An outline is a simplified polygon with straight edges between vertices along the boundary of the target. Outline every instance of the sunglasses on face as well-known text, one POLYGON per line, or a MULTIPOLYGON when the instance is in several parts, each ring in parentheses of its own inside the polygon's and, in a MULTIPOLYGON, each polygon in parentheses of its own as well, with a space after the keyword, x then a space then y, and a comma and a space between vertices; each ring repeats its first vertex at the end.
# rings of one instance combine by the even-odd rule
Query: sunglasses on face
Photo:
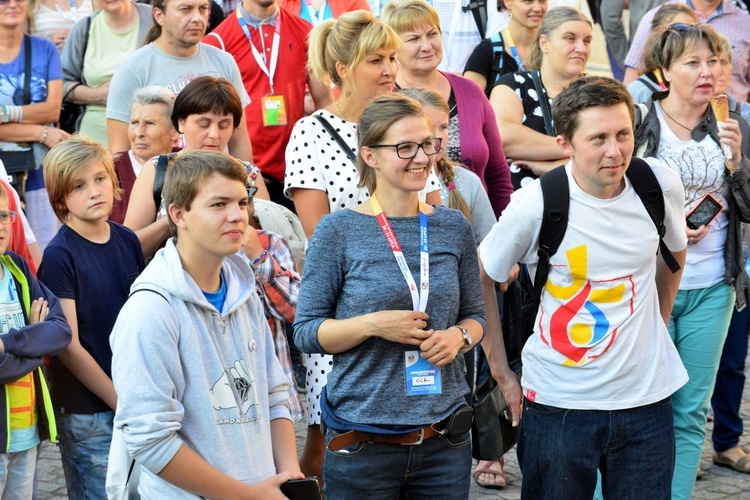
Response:
POLYGON ((371 148, 395 148, 399 158, 404 159, 412 159, 417 155, 420 148, 429 156, 437 154, 441 149, 441 139, 437 138, 430 138, 422 143, 410 142, 404 142, 396 144, 385 144, 368 146, 371 148))

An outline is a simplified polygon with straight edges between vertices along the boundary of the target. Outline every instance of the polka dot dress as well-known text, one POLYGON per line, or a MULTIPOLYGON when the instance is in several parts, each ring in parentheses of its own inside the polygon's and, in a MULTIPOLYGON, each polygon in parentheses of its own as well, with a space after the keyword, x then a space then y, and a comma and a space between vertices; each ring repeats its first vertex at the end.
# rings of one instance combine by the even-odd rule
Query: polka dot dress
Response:
MULTIPOLYGON (((285 196, 292 198, 291 190, 296 188, 320 190, 326 192, 331 213, 347 208, 353 208, 369 199, 370 195, 366 188, 358 188, 359 177, 355 164, 351 162, 342 148, 317 119, 311 116, 300 119, 294 126, 286 151, 285 196)), ((320 396, 333 364, 333 357, 328 355, 312 354, 306 355, 307 371, 306 384, 308 425, 320 424, 320 396)), ((327 120, 350 148, 353 153, 357 153, 356 123, 345 121, 325 109, 314 112, 327 120)), ((439 183, 433 171, 428 181, 427 192, 439 190, 439 183)), ((424 192, 419 196, 424 201, 424 192)))

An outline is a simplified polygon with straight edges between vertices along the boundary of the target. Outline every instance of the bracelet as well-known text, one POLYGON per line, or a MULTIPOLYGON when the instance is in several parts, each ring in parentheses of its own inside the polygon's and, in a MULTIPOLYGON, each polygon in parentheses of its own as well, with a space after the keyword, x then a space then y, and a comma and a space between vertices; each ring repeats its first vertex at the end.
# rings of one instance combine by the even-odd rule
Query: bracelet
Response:
POLYGON ((2 105, 0 112, 0 121, 3 123, 14 122, 19 123, 22 121, 23 111, 21 106, 2 105))
POLYGON ((253 267, 257 266, 267 255, 268 253, 266 249, 264 248, 261 254, 257 258, 252 260, 251 263, 253 267))
POLYGON ((41 143, 43 144, 46 140, 48 136, 48 126, 46 125, 43 126, 43 131, 42 138, 40 142, 41 143))

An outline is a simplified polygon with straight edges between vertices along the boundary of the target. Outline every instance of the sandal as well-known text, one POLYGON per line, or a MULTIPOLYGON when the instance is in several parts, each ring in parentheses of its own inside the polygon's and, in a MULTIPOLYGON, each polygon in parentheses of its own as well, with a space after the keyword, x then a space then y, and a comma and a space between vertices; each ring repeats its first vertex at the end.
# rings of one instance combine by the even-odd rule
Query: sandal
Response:
POLYGON ((476 483, 481 487, 491 489, 503 489, 507 484, 507 477, 502 469, 504 466, 504 459, 502 456, 497 462, 500 466, 500 469, 491 468, 491 466, 497 463, 493 461, 489 462, 482 468, 477 467, 473 473, 473 477, 476 483), (502 479, 502 483, 491 483, 480 481, 478 477, 482 474, 491 474, 502 479))
POLYGON ((724 467, 730 468, 738 472, 745 473, 750 473, 750 455, 746 455, 735 461, 725 457, 721 452, 715 452, 712 459, 714 464, 724 467))

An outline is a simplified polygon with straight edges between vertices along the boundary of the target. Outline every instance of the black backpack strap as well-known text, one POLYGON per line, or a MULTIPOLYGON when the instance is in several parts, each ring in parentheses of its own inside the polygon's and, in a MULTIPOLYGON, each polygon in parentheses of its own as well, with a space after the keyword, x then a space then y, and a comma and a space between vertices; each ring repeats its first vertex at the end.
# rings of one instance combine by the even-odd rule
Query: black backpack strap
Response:
MULTIPOLYGON (((91 16, 86 17, 86 24, 85 35, 81 60, 82 61, 84 60, 88 44, 91 25, 91 16)), ((86 84, 83 75, 83 71, 81 71, 81 83, 86 84)))
POLYGON ((541 176, 540 181, 542 190, 544 207, 543 216, 539 237, 539 246, 537 254, 539 259, 534 282, 534 311, 538 310, 542 290, 548 278, 550 267, 550 259, 557 251, 567 230, 570 198, 568 179, 565 166, 560 166, 541 176))
POLYGON ((462 11, 465 12, 471 10, 473 16, 478 30, 480 38, 484 39, 487 26, 487 5, 486 0, 471 0, 466 6, 462 7, 462 11))
POLYGON ((664 224, 665 210, 663 192, 659 183, 652 169, 648 163, 639 158, 633 157, 629 166, 626 174, 636 192, 657 229, 659 236, 659 246, 662 257, 672 273, 679 271, 680 267, 673 255, 666 245, 663 239, 666 232, 666 228, 664 224))
POLYGON ((487 84, 488 88, 497 82, 501 77, 504 61, 504 42, 501 33, 497 32, 489 38, 492 48, 492 61, 490 77, 487 84))
POLYGON ((324 117, 318 114, 311 115, 320 122, 327 131, 334 139, 337 143, 342 149, 352 163, 356 165, 355 156, 350 147, 346 143, 340 135, 333 127, 324 117))
POLYGON ((156 210, 158 213, 162 200, 162 193, 166 171, 169 163, 174 156, 174 152, 166 155, 160 155, 157 160, 153 189, 153 196, 156 210))
POLYGON ((24 80, 23 99, 24 105, 31 104, 31 91, 30 93, 31 85, 32 61, 32 48, 31 37, 28 35, 23 35, 24 39, 24 49, 25 53, 24 62, 24 80))
POLYGON ((549 106, 549 102, 546 96, 546 93, 542 84, 539 70, 535 70, 530 72, 533 83, 538 97, 547 135, 553 137, 557 136, 551 117, 551 114, 549 106))

